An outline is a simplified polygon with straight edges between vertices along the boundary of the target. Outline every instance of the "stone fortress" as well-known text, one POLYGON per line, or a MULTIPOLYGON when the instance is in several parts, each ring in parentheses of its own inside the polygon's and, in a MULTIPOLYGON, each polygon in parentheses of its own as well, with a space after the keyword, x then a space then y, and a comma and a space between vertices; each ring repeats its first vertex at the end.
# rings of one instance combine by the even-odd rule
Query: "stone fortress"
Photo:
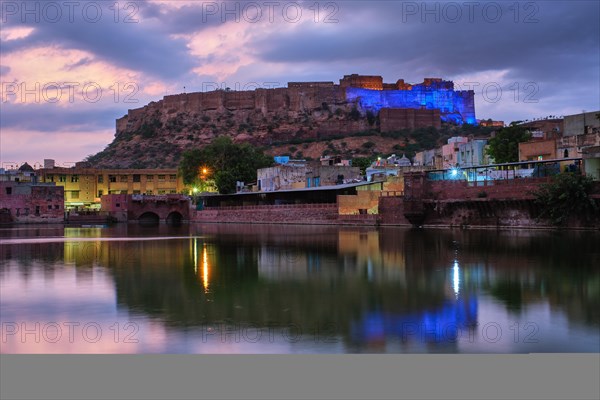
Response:
MULTIPOLYGON (((254 139, 267 136, 264 124, 271 118, 290 121, 289 127, 269 127, 268 135, 290 137, 291 121, 311 118, 310 127, 304 133, 314 137, 357 132, 376 128, 381 132, 433 126, 439 129, 442 121, 460 124, 467 123, 476 124, 473 91, 455 91, 453 82, 435 78, 427 78, 420 84, 408 84, 402 78, 395 83, 384 83, 382 76, 346 75, 336 85, 332 82, 289 82, 286 88, 259 88, 249 91, 220 90, 169 95, 158 101, 137 109, 129 110, 128 114, 116 121, 116 135, 138 131, 146 124, 154 123, 161 127, 177 117, 183 120, 177 132, 191 133, 194 125, 202 137, 213 136, 218 133, 213 125, 212 133, 208 131, 206 121, 221 121, 220 115, 233 120, 227 133, 238 135, 240 131, 234 129, 242 124, 255 126, 254 139), (378 119, 377 124, 372 123, 374 118, 378 119)), ((254 141, 264 143, 265 139, 254 141)))

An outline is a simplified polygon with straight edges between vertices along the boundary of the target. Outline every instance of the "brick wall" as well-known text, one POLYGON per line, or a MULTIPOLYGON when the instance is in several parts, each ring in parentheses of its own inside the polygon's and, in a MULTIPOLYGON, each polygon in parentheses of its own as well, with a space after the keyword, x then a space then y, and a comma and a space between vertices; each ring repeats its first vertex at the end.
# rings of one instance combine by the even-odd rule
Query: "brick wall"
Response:
POLYGON ((305 204, 303 205, 281 205, 259 206, 233 207, 220 207, 210 208, 200 211, 193 211, 191 217, 191 222, 220 223, 287 223, 310 224, 330 224, 336 222, 338 211, 336 204, 305 204))
POLYGON ((10 219, 14 222, 20 223, 47 222, 62 222, 64 219, 64 191, 62 186, 20 184, 13 182, 0 182, 0 208, 4 209, 6 213, 10 215, 10 219))

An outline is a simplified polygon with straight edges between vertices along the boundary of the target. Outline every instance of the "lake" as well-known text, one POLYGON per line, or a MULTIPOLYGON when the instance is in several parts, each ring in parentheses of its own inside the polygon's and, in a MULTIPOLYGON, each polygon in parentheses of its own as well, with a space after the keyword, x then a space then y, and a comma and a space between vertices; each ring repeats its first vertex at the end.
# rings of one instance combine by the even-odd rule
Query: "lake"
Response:
POLYGON ((73 227, 58 225, 0 227, 0 312, 2 353, 277 353, 479 353, 600 352, 600 232, 583 231, 467 230, 275 225, 194 225, 149 227, 127 224, 110 227, 73 227))

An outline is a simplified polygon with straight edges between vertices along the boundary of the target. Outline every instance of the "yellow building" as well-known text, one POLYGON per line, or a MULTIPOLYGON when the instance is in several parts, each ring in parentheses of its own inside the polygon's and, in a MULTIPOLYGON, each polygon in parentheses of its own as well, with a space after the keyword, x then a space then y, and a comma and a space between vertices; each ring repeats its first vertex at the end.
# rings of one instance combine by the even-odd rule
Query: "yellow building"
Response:
POLYGON ((65 193, 65 209, 82 208, 100 209, 100 196, 110 194, 144 194, 153 195, 183 193, 184 189, 183 179, 179 176, 176 169, 105 169, 83 168, 63 168, 58 167, 49 169, 40 169, 40 182, 54 182, 58 185, 64 187, 65 193))

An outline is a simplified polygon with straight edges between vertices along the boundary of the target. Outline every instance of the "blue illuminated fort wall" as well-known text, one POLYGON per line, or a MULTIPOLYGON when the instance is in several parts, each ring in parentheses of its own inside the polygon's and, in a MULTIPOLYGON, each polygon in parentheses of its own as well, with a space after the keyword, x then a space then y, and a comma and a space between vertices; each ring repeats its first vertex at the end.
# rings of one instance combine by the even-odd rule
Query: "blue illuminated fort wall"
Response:
POLYGON ((363 109, 378 112, 382 108, 440 109, 441 115, 441 119, 446 122, 451 122, 459 124, 468 123, 473 125, 477 124, 476 120, 474 102, 474 91, 458 91, 439 88, 438 89, 426 86, 416 85, 410 90, 375 90, 351 87, 346 87, 346 100, 351 101, 358 101, 363 109))

